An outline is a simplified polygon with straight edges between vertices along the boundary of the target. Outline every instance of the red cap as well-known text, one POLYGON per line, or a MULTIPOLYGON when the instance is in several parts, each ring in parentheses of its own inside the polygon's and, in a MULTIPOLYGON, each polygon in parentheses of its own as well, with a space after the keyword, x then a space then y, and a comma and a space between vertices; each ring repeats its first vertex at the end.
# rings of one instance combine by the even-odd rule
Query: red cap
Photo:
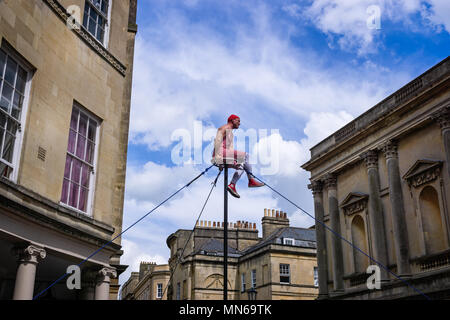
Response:
POLYGON ((236 115, 233 114, 229 116, 228 121, 229 122, 230 122, 235 119, 241 119, 236 115))

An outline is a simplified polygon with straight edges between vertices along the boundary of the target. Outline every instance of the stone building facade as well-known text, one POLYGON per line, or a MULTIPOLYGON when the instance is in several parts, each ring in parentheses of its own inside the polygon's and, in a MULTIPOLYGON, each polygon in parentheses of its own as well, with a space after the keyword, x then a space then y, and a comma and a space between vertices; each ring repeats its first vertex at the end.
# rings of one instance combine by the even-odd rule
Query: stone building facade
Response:
MULTIPOLYGON (((121 232, 122 222, 134 46, 136 31, 136 0, 2 0, 0 6, 0 257, 0 299, 31 299, 65 273, 69 265, 77 265, 121 232)), ((38 299, 116 299, 118 288, 117 276, 127 267, 120 264, 121 241, 120 237, 81 265, 81 290, 67 290, 65 279, 53 286, 38 299)))
POLYGON ((120 296, 120 300, 167 300, 167 287, 170 277, 169 265, 157 265, 156 263, 148 262, 141 262, 139 272, 132 272, 130 278, 123 285, 121 289, 120 296))
POLYGON ((422 293, 432 298, 450 298, 450 87, 450 58, 447 58, 421 75, 315 146, 311 150, 311 159, 301 167, 310 172, 316 219, 324 223, 316 223, 320 298, 347 299, 378 299, 425 298, 422 293), (368 265, 381 264, 381 290, 369 290, 366 284, 368 265), (339 234, 353 246, 333 234, 329 229, 339 234))
MULTIPOLYGON (((316 256, 315 231, 310 229, 290 227, 286 212, 265 209, 265 213, 262 219, 263 237, 259 238, 255 223, 239 221, 235 223, 230 223, 228 230, 228 300, 248 300, 248 289, 253 288, 257 291, 257 300, 310 299, 316 299, 318 291, 318 285, 315 281, 315 272, 317 271, 316 256)), ((171 251, 169 262, 170 270, 173 274, 168 289, 168 299, 179 300, 223 300, 223 222, 199 221, 191 236, 192 230, 179 230, 169 236, 167 240, 167 244, 171 251)))

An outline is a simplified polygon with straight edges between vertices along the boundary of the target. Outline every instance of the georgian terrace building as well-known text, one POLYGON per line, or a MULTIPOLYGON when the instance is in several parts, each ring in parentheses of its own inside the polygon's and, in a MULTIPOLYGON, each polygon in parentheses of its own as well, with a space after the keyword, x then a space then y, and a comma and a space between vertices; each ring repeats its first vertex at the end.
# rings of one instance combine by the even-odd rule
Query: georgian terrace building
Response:
POLYGON ((381 267, 381 290, 369 290, 366 285, 366 268, 374 263, 366 256, 334 235, 320 224, 316 223, 319 276, 319 298, 348 299, 378 299, 423 298, 414 288, 433 298, 450 298, 450 61, 448 57, 312 148, 310 160, 301 167, 311 173, 311 188, 313 192, 316 218, 397 275, 399 279, 381 267))
MULTIPOLYGON (((122 228, 123 202, 126 165, 134 45, 136 30, 136 0, 2 0, 0 4, 0 254, 0 299, 31 299, 65 273, 69 265, 76 265, 120 233, 122 228), (78 25, 73 24, 75 18, 79 18, 78 25)), ((118 289, 117 276, 127 268, 120 264, 121 242, 120 237, 82 265, 81 290, 68 290, 64 279, 45 292, 39 299, 116 299, 118 289)))

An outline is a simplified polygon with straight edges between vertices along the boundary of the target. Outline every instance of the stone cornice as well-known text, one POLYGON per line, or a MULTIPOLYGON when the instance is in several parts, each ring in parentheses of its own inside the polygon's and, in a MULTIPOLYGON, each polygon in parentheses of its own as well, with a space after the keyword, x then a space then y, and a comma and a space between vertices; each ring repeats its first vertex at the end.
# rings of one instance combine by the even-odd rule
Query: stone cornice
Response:
POLYGON ((300 167, 306 170, 312 171, 329 157, 335 156, 333 152, 340 147, 349 143, 353 144, 362 139, 378 128, 388 126, 397 120, 400 113, 406 108, 412 108, 418 105, 423 105, 424 102, 434 95, 434 93, 448 88, 450 77, 450 56, 428 70, 417 78, 406 85, 361 115, 345 126, 311 148, 311 159, 300 167))
MULTIPOLYGON (((72 28, 72 31, 94 51, 107 62, 115 69, 124 77, 126 76, 126 67, 111 53, 106 49, 81 25, 77 24, 77 28, 72 28)), ((42 0, 45 4, 49 6, 56 15, 66 24, 71 15, 67 13, 66 8, 60 4, 58 0, 42 0)))
MULTIPOLYGON (((6 179, 0 177, 0 206, 5 208, 19 217, 22 217, 44 225, 59 232, 80 237, 100 246, 107 242, 114 232, 114 228, 92 218, 76 213, 45 198, 29 190, 6 179), (66 217, 79 223, 84 223, 88 228, 82 228, 70 225, 63 221, 66 217), (100 237, 94 233, 102 233, 106 237, 100 237), (19 203, 15 198, 21 198, 23 203, 19 203), (54 215, 62 217, 64 219, 55 219, 54 215)), ((109 247, 114 250, 118 250, 122 247, 114 243, 110 243, 109 247)))

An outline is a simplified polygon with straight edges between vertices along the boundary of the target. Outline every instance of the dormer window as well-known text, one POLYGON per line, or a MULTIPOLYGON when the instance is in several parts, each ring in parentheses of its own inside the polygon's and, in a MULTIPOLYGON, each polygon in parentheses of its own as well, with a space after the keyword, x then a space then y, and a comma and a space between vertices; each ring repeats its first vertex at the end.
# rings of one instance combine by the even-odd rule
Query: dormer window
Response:
POLYGON ((283 244, 285 245, 289 245, 293 246, 295 243, 295 239, 291 238, 283 238, 283 244))

